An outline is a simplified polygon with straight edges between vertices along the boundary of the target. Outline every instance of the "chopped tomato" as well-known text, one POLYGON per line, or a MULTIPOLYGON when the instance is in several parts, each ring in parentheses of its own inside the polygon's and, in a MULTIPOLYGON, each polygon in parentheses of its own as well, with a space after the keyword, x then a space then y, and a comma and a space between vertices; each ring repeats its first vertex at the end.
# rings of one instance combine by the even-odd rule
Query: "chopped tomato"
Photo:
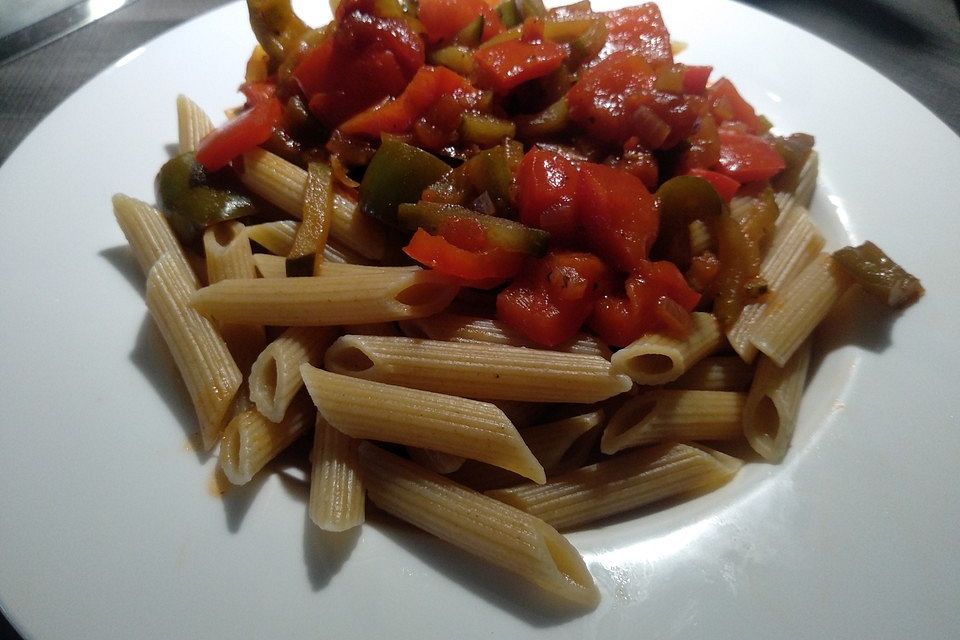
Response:
POLYGON ((461 103, 460 110, 464 108, 477 93, 465 79, 454 72, 444 67, 422 66, 401 94, 395 99, 388 99, 352 117, 339 127, 340 132, 349 136, 364 135, 377 138, 383 133, 392 133, 397 134, 409 131, 417 119, 443 98, 450 97, 461 103))
POLYGON ((693 168, 686 172, 689 175, 700 177, 708 181, 715 188, 717 192, 725 202, 729 202, 740 188, 740 183, 727 175, 713 171, 697 168, 693 168))
POLYGON ((751 105, 742 97, 731 81, 722 76, 708 90, 708 96, 714 116, 718 123, 733 121, 740 122, 747 126, 751 133, 758 133, 762 131, 762 122, 751 105))
POLYGON ((474 251, 461 248, 439 235, 433 236, 419 228, 403 251, 416 261, 439 272, 473 283, 484 283, 489 286, 516 275, 520 271, 526 254, 508 251, 495 247, 474 251))
POLYGON ((687 94, 692 94, 701 95, 705 93, 708 80, 712 70, 712 66, 696 66, 686 65, 684 71, 682 84, 683 92, 687 94))
POLYGON ((768 179, 774 176, 785 168, 785 163, 772 143, 759 136, 741 131, 735 128, 723 126, 719 129, 720 155, 715 170, 741 183, 768 179))
POLYGON ((578 212, 588 245, 614 267, 625 272, 635 270, 647 257, 648 253, 656 238, 659 225, 659 215, 655 198, 637 177, 609 166, 587 163, 580 165, 577 196, 578 212))
POLYGON ((605 58, 617 52, 624 51, 640 54, 648 63, 673 62, 673 56, 670 38, 658 6, 654 3, 647 3, 634 7, 629 7, 602 13, 606 18, 608 33, 606 42, 599 55, 600 58, 605 58))
POLYGON ((204 137, 198 146, 195 159, 208 170, 215 171, 225 167, 233 158, 253 149, 269 139, 282 116, 283 107, 277 98, 269 98, 258 103, 221 127, 204 137))
POLYGON ((269 81, 262 81, 258 82, 246 82, 241 85, 239 89, 242 94, 246 97, 247 102, 250 106, 269 99, 276 95, 276 83, 269 81))
POLYGON ((641 56, 624 51, 615 53, 590 68, 583 71, 579 80, 567 94, 570 118, 581 125, 591 134, 604 141, 621 143, 634 136, 646 150, 670 148, 688 136, 695 128, 704 98, 697 96, 679 95, 657 90, 655 69, 641 56))
POLYGON ((595 302, 610 289, 611 274, 602 261, 591 253, 553 252, 543 258, 529 261, 523 273, 497 296, 497 317, 536 343, 546 346, 555 346, 573 337, 591 313, 595 302))
POLYGON ((346 15, 338 22, 334 31, 304 57, 293 72, 293 76, 307 100, 311 110, 324 125, 333 128, 351 116, 389 96, 399 95, 418 69, 423 65, 425 57, 423 41, 404 20, 379 18, 354 10, 346 15))
POLYGON ((455 36, 465 27, 479 16, 484 16, 484 26, 482 40, 486 40, 503 31, 503 26, 496 12, 489 6, 485 0, 419 0, 418 18, 425 28, 428 41, 435 43, 450 41, 455 36))
POLYGON ((580 234, 576 205, 576 193, 579 180, 576 165, 558 154, 534 147, 523 157, 517 176, 517 190, 520 219, 523 224, 543 229, 551 233, 551 243, 565 245, 575 243, 580 234))
POLYGON ((505 93, 525 82, 548 75, 559 68, 566 57, 566 50, 560 45, 548 40, 532 42, 521 40, 508 40, 491 46, 479 49, 474 54, 474 59, 477 65, 481 85, 490 86, 496 93, 505 93))
POLYGON ((645 261, 626 279, 623 296, 607 295, 597 302, 590 320, 590 326, 604 340, 613 346, 624 347, 648 332, 661 331, 680 336, 688 334, 691 326, 689 315, 699 301, 700 295, 691 289, 675 265, 668 261, 654 262, 645 261))

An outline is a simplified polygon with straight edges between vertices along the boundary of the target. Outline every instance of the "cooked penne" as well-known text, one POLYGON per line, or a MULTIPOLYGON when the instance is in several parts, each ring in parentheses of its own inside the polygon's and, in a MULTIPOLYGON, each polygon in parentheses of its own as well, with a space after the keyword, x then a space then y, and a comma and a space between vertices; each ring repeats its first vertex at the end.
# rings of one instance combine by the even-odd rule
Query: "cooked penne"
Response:
POLYGON ((183 153, 195 151, 201 140, 214 129, 213 124, 205 112, 194 102, 189 98, 183 95, 179 95, 176 101, 178 128, 179 152, 183 153))
POLYGON ((260 324, 278 326, 306 325, 311 326, 392 321, 436 313, 444 308, 455 296, 458 288, 448 276, 420 269, 370 267, 369 273, 358 272, 356 267, 347 272, 327 271, 333 264, 325 264, 322 276, 247 281, 227 280, 201 289, 193 296, 193 304, 197 310, 222 322, 260 324))
MULTIPOLYGON (((257 271, 249 241, 246 236, 244 224, 236 221, 225 221, 208 227, 202 236, 207 269, 207 276, 210 283, 232 278, 256 278, 257 271)), ((242 372, 249 372, 251 365, 265 346, 266 341, 264 329, 261 325, 221 324, 219 330, 242 372)))
POLYGON ((544 522, 519 510, 461 486, 442 476, 427 471, 413 463, 388 453, 369 442, 360 445, 360 458, 369 498, 380 508, 440 538, 511 572, 562 598, 591 608, 599 602, 599 593, 579 553, 565 538, 544 522))
MULTIPOLYGON (((415 447, 408 447, 407 451, 411 459, 421 466, 434 472, 444 475, 453 473, 460 469, 466 461, 464 457, 449 454, 434 450, 415 447)), ((498 469, 498 467, 492 467, 498 469)))
POLYGON ((851 276, 828 254, 822 253, 801 271, 798 276, 768 300, 766 308, 751 335, 751 342, 779 366, 784 365, 852 284, 851 276))
POLYGON ((756 376, 746 399, 743 416, 744 435, 752 448, 766 460, 776 462, 782 460, 790 444, 805 383, 810 359, 811 346, 809 338, 790 358, 783 367, 779 367, 768 358, 762 357, 758 363, 756 376))
POLYGON ((315 411, 308 399, 303 397, 293 404, 280 422, 273 422, 254 409, 237 414, 229 423, 223 433, 220 444, 219 459, 220 467, 230 482, 236 485, 246 484, 269 462, 278 454, 298 438, 314 421, 315 411))
POLYGON ((199 282, 167 220, 160 211, 141 201, 122 194, 115 194, 112 200, 115 217, 137 260, 145 275, 159 258, 166 254, 181 264, 181 272, 188 277, 194 288, 198 286, 199 282))
MULTIPOLYGON (((243 171, 240 175, 242 182, 252 191, 297 219, 301 217, 305 191, 307 183, 307 171, 275 155, 260 149, 243 154, 243 171)), ((386 250, 386 235, 384 229, 374 221, 360 212, 355 201, 335 190, 330 227, 330 234, 353 250, 367 258, 379 260, 384 257, 386 250)))
POLYGON ((242 381, 242 375, 221 336, 210 322, 191 308, 189 302, 195 287, 184 263, 174 255, 164 254, 154 264, 148 273, 146 287, 146 304, 175 360, 178 369, 192 399, 198 418, 203 448, 208 451, 215 446, 229 414, 230 409, 242 381))
POLYGON ((316 420, 315 434, 312 452, 312 465, 308 511, 310 519, 322 530, 336 532, 346 531, 363 523, 365 518, 364 505, 364 489, 359 465, 358 450, 359 441, 352 439, 333 428, 318 414, 316 420))
POLYGON ((775 230, 770 248, 760 267, 760 277, 764 279, 768 285, 770 292, 765 300, 745 305, 736 321, 730 326, 726 333, 729 343, 745 362, 752 362, 758 352, 750 339, 767 307, 767 301, 798 275, 821 251, 826 242, 803 207, 797 205, 782 215, 775 230))
POLYGON ((285 257, 268 254, 254 254, 253 259, 260 277, 265 278, 287 278, 287 261, 285 257))
POLYGON ((778 192, 775 196, 778 207, 784 214, 788 214, 796 207, 809 207, 815 188, 819 165, 819 156, 817 150, 812 150, 801 170, 796 188, 791 192, 778 192))
POLYGON ((270 420, 278 422, 282 419, 290 403, 303 386, 300 370, 301 364, 321 362, 323 354, 339 333, 336 327, 291 327, 270 343, 258 356, 251 369, 248 382, 250 398, 256 405, 258 411, 270 420))
POLYGON ((263 223, 247 226, 247 233, 249 240, 258 244, 275 256, 281 256, 286 257, 291 251, 300 222, 292 220, 284 220, 263 223))
POLYGON ((553 478, 544 485, 525 484, 514 487, 489 491, 487 495, 542 519, 558 529, 570 529, 678 495, 714 489, 729 481, 743 464, 740 460, 708 448, 684 444, 665 444, 636 450, 553 478))
POLYGON ((599 356, 565 353, 494 344, 456 343, 400 337, 362 336, 349 335, 339 338, 326 353, 325 366, 330 371, 381 382, 472 398, 516 400, 531 402, 564 402, 589 403, 605 399, 630 389, 632 384, 628 377, 612 373, 610 363, 599 356))
POLYGON ((331 426, 354 438, 386 441, 416 447, 433 449, 455 455, 479 460, 514 471, 537 482, 543 482, 545 477, 543 468, 523 441, 516 429, 501 411, 491 404, 467 399, 349 377, 303 365, 301 371, 304 382, 320 413, 331 426))
POLYGON ((643 385, 659 385, 675 380, 698 361, 717 349, 722 343, 722 334, 717 320, 711 313, 697 312, 692 314, 694 327, 690 335, 683 339, 679 339, 659 334, 647 334, 613 354, 611 361, 614 372, 627 374, 637 383, 643 385))
MULTIPOLYGON (((529 340, 497 320, 444 312, 433 316, 406 321, 402 322, 402 328, 408 336, 416 338, 427 338, 444 341, 490 343, 538 348, 529 340)), ((610 351, 597 337, 580 333, 569 341, 557 346, 554 350, 602 356, 609 359, 610 351)))
POLYGON ((742 417, 746 394, 737 392, 668 390, 663 389, 645 392, 625 402, 611 418, 601 438, 601 451, 608 455, 627 448, 656 442, 673 441, 693 441, 732 440, 742 435, 742 417))
POLYGON ((716 356, 705 358, 697 363, 686 372, 674 381, 667 384, 664 388, 716 391, 746 391, 750 388, 754 373, 753 367, 745 362, 738 356, 716 356))

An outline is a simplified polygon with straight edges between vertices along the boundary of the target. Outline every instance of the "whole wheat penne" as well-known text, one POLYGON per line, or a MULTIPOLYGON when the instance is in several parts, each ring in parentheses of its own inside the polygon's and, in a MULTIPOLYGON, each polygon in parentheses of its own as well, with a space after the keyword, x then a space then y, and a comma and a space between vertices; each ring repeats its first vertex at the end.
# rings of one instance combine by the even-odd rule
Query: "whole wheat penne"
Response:
POLYGON ((768 299, 766 309, 751 334, 751 342, 779 366, 783 366, 792 355, 808 337, 852 284, 851 276, 828 254, 824 252, 806 266, 796 277, 768 299))
POLYGON ((189 98, 183 95, 179 95, 176 101, 178 129, 179 152, 183 153, 195 151, 201 140, 214 129, 213 123, 204 111, 194 102, 189 98))
POLYGON ((160 257, 167 253, 174 260, 181 263, 182 273, 187 276, 194 287, 198 286, 199 282, 186 257, 184 252, 165 217, 160 211, 141 201, 122 194, 115 194, 112 200, 116 219, 133 253, 145 275, 160 257))
POLYGON ((659 334, 647 334, 613 354, 611 361, 614 372, 626 374, 640 385, 659 385, 675 380, 698 361, 717 349, 722 343, 722 334, 717 319, 710 313, 696 312, 692 314, 694 327, 690 335, 683 339, 679 339, 659 334))
POLYGON ((635 450, 555 477, 543 485, 524 484, 513 487, 488 491, 488 495, 542 519, 558 529, 574 528, 671 497, 715 488, 729 481, 742 465, 741 460, 707 448, 685 444, 665 444, 635 450))
POLYGON ((253 255, 253 261, 261 278, 287 278, 287 261, 285 257, 269 254, 258 254, 253 255))
POLYGON ((236 415, 225 428, 220 442, 219 465, 230 482, 236 485, 246 484, 270 461, 279 453, 302 435, 306 429, 314 423, 315 411, 308 398, 301 396, 299 400, 292 404, 282 420, 273 422, 255 410, 249 410, 236 415))
POLYGON ((696 390, 721 391, 746 391, 750 388, 754 373, 754 368, 737 356, 716 356, 705 358, 694 365, 676 380, 667 384, 664 388, 696 390))
POLYGON ((315 434, 312 452, 312 465, 308 512, 312 521, 322 530, 338 532, 347 530, 363 523, 365 518, 364 507, 364 490, 358 455, 359 442, 333 428, 318 414, 316 420, 315 434))
POLYGON ((462 398, 349 377, 303 365, 301 371, 304 382, 320 413, 331 426, 354 438, 377 440, 441 451, 450 454, 476 459, 509 469, 538 482, 544 482, 544 471, 515 428, 501 411, 491 404, 462 398))
POLYGON ((382 322, 433 314, 443 309, 455 297, 458 287, 449 277, 431 271, 401 268, 369 268, 370 272, 362 275, 355 271, 336 273, 327 270, 333 264, 325 264, 322 276, 246 281, 228 280, 200 289, 192 299, 197 311, 223 322, 246 323, 282 326, 305 325, 309 326, 382 322))
MULTIPOLYGON (((408 336, 418 338, 427 338, 444 341, 490 343, 540 348, 517 332, 498 320, 464 315, 447 312, 432 316, 402 322, 402 328, 408 336)), ((609 359, 610 349, 594 336, 580 333, 552 350, 602 356, 609 359)))
POLYGON ((242 381, 242 376, 225 343, 212 323, 191 308, 189 302, 195 287, 184 263, 174 255, 164 254, 154 264, 148 273, 146 287, 146 304, 172 354, 192 400, 197 414, 204 450, 210 450, 216 444, 242 381))
POLYGON ((768 358, 761 356, 753 384, 747 396, 744 408, 743 421, 744 434, 751 447, 768 461, 775 462, 782 460, 789 446, 796 423, 797 414, 805 383, 810 358, 811 346, 809 338, 790 358, 783 367, 779 367, 768 358))
POLYGON ((746 394, 738 392, 658 389, 643 393, 625 402, 611 417, 601 439, 601 452, 609 454, 631 447, 658 442, 671 441, 693 441, 732 440, 742 435, 742 417, 746 394))
POLYGON ((461 486, 444 477, 425 470, 413 463, 388 453, 370 443, 360 445, 360 458, 369 498, 380 508, 440 538, 511 572, 562 598, 587 607, 595 607, 599 600, 599 593, 579 553, 566 539, 544 522, 519 510, 461 486))
POLYGON ((465 457, 449 454, 431 449, 415 447, 408 447, 407 451, 411 459, 421 466, 436 473, 447 475, 453 473, 462 467, 466 461, 465 457))
POLYGON ((320 362, 325 351, 338 334, 337 327, 290 327, 263 349, 251 368, 248 385, 251 400, 255 403, 258 411, 270 420, 278 422, 282 419, 290 403, 303 386, 300 368, 302 364, 320 362))
POLYGON ((605 399, 628 390, 633 385, 628 377, 612 373, 610 363, 599 356, 565 353, 494 344, 456 343, 401 337, 361 336, 350 335, 339 338, 326 353, 325 366, 328 370, 366 379, 472 398, 517 400, 532 402, 565 402, 588 403, 605 399))
MULTIPOLYGON (((256 278, 257 270, 243 224, 237 221, 224 221, 208 227, 203 233, 203 244, 206 261, 208 281, 212 283, 231 278, 256 278)), ((264 347, 266 342, 264 329, 261 325, 239 324, 221 324, 219 330, 235 359, 241 372, 249 372, 252 364, 264 347)))
MULTIPOLYGON (((300 218, 307 181, 307 171, 275 155, 261 149, 257 149, 244 154, 241 180, 250 190, 294 217, 300 218)), ((379 260, 384 257, 386 249, 386 237, 383 228, 359 211, 357 203, 336 190, 334 194, 330 232, 332 236, 367 258, 379 260)))
POLYGON ((292 220, 282 220, 250 225, 246 229, 249 240, 256 243, 274 255, 286 257, 292 248, 300 222, 292 220))
POLYGON ((790 281, 794 279, 821 251, 826 242, 804 208, 798 205, 783 214, 777 224, 770 247, 760 267, 759 275, 768 285, 770 292, 766 299, 745 305, 737 319, 727 330, 726 335, 731 346, 745 362, 752 362, 758 351, 750 340, 758 322, 767 307, 766 300, 775 295, 790 281))

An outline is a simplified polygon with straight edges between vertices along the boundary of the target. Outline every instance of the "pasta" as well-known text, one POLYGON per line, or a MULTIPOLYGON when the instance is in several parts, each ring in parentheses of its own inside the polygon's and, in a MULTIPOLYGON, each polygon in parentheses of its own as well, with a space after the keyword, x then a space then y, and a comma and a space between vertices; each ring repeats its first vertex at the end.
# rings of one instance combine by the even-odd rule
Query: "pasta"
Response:
POLYGON ((177 97, 179 154, 159 169, 157 208, 121 194, 113 197, 114 214, 146 278, 145 301, 178 366, 197 413, 204 450, 218 450, 219 467, 231 484, 249 483, 290 443, 311 437, 308 520, 325 531, 342 532, 364 525, 369 502, 578 606, 596 607, 600 594, 579 552, 556 530, 580 527, 669 498, 689 498, 729 482, 744 462, 699 442, 747 443, 767 462, 786 457, 797 422, 815 331, 839 298, 856 283, 902 305, 922 294, 922 286, 876 249, 829 252, 808 211, 819 160, 810 135, 776 135, 726 77, 710 81, 711 67, 679 64, 655 4, 644 5, 641 25, 634 10, 548 9, 537 2, 510 0, 474 19, 477 8, 462 0, 431 18, 427 0, 399 5, 348 0, 334 23, 315 31, 299 21, 286 0, 248 3, 258 45, 247 64, 243 104, 220 129, 186 96, 177 97), (622 37, 641 26, 645 38, 622 37))

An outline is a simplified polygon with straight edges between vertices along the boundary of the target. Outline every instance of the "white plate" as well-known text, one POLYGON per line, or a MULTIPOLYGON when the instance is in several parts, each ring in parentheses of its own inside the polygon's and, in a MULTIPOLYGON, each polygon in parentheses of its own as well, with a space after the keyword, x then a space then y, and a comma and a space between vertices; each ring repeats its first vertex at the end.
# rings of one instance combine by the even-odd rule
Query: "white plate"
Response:
POLYGON ((898 316, 871 304, 833 324, 805 401, 794 447, 783 465, 749 464, 730 485, 692 502, 573 534, 604 594, 598 610, 585 615, 554 610, 513 579, 383 517, 344 544, 335 544, 306 523, 303 485, 276 474, 222 501, 208 492, 214 462, 190 451, 193 412, 142 304, 142 279, 111 216, 110 196, 117 191, 152 201, 152 179, 175 139, 174 97, 183 91, 214 114, 238 101, 236 90, 252 40, 241 3, 196 19, 132 53, 74 95, 33 132, 0 170, 2 359, 0 369, 0 598, 5 613, 28 638, 445 638, 956 637, 960 632, 960 551, 955 530, 960 520, 960 416, 956 282, 960 204, 960 139, 912 99, 866 66, 797 29, 733 2, 676 0, 662 5, 672 35, 690 45, 681 60, 714 65, 781 129, 816 133, 823 169, 813 211, 834 245, 871 238, 921 277, 929 292, 919 304, 898 316))

